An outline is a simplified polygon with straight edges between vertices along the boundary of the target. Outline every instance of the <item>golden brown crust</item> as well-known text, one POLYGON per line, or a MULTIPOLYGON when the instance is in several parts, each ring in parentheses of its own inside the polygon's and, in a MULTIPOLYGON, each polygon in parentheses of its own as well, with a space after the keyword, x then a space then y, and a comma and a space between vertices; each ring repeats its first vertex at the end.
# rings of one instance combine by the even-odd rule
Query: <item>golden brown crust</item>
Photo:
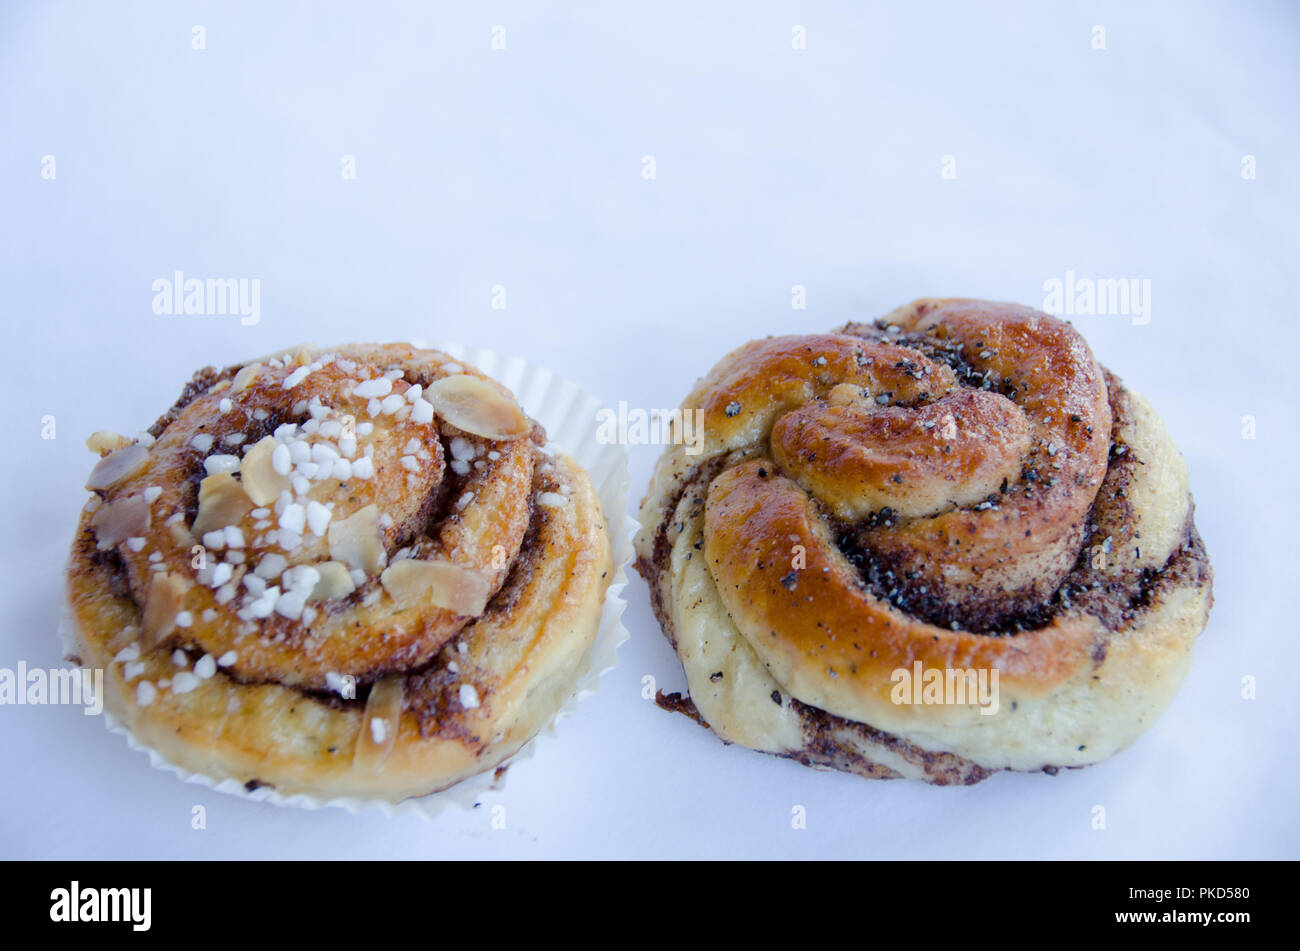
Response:
POLYGON ((788 479, 766 470, 767 460, 742 463, 717 476, 710 488, 705 512, 704 553, 730 615, 777 680, 811 704, 853 719, 876 723, 897 716, 890 673, 918 662, 927 668, 1000 669, 1002 688, 1042 694, 1073 676, 1089 662, 1098 627, 1085 618, 1061 617, 1048 626, 1013 637, 996 637, 942 628, 912 619, 861 586, 854 568, 838 549, 806 494, 788 479), (791 566, 802 553, 802 567, 791 566))
POLYGON ((1191 520, 1185 469, 1153 411, 1097 365, 1086 345, 1068 325, 1020 307, 965 301, 918 301, 872 325, 849 324, 840 334, 771 339, 740 347, 701 381, 683 405, 705 407, 708 451, 694 460, 670 449, 661 460, 642 510, 637 566, 650 584, 656 612, 682 657, 699 712, 724 738, 799 759, 870 775, 917 775, 934 782, 974 782, 993 769, 1054 767, 1095 761, 1130 741, 1172 696, 1209 607, 1209 568, 1191 520), (893 674, 919 664, 927 671, 997 671, 1002 708, 991 717, 972 704, 897 703, 893 674))
MULTIPOLYGON (((612 567, 607 525, 587 476, 570 458, 549 453, 539 428, 521 438, 488 440, 411 411, 407 388, 458 375, 482 375, 440 353, 401 346, 353 346, 328 352, 333 357, 293 386, 317 385, 275 409, 285 378, 329 355, 309 349, 262 361, 255 383, 236 394, 237 369, 202 372, 159 424, 147 466, 104 490, 82 519, 67 575, 77 653, 85 662, 106 668, 106 705, 139 740, 185 770, 321 797, 354 796, 394 801, 438 790, 505 760, 539 731, 573 691, 593 641, 612 567), (379 528, 383 566, 411 564, 416 587, 400 586, 402 572, 353 570, 355 589, 308 602, 311 612, 248 616, 249 590, 220 599, 221 586, 188 567, 192 549, 151 532, 143 545, 124 540, 104 548, 93 512, 155 484, 163 491, 151 494, 152 526, 166 526, 173 506, 183 528, 194 524, 203 456, 192 445, 194 431, 212 432, 217 446, 228 428, 258 436, 313 415, 292 412, 303 399, 337 410, 353 409, 342 395, 397 368, 404 372, 391 383, 408 412, 367 414, 363 398, 360 418, 373 423, 352 457, 374 459, 374 474, 362 479, 315 479, 303 497, 334 503, 334 518, 342 520, 377 503, 391 514, 379 528), (170 617, 189 612, 154 645, 143 639, 156 581, 138 573, 181 577, 181 603, 168 602, 170 617), (469 587, 432 591, 423 564, 442 566, 469 587), (462 606, 481 586, 488 600, 476 613, 462 606), (448 596, 463 610, 447 610, 448 596)), ((331 557, 327 533, 285 551, 247 522, 242 557, 230 574, 278 554, 291 568, 331 557)))

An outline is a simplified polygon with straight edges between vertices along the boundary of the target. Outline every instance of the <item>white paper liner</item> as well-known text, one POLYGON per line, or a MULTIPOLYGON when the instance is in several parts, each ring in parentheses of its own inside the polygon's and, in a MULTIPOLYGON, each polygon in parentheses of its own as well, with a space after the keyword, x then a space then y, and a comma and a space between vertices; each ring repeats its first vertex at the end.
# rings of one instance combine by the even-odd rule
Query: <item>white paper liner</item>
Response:
MULTIPOLYGON (((108 730, 124 736, 130 748, 147 754, 153 767, 173 773, 184 781, 257 802, 308 809, 340 807, 356 815, 373 807, 389 817, 414 813, 430 817, 450 805, 470 810, 486 791, 502 789, 507 772, 497 779, 497 770, 531 758, 537 743, 555 741, 557 721, 575 710, 579 701, 598 692, 601 677, 617 665, 617 650, 630 636, 621 619, 626 603, 622 597, 638 525, 627 513, 628 463, 626 450, 618 444, 601 444, 597 439, 599 402, 570 381, 525 360, 458 344, 445 344, 432 347, 477 368, 507 386, 513 392, 527 414, 544 426, 550 445, 568 454, 586 470, 598 495, 610 527, 615 572, 607 591, 588 665, 573 694, 540 733, 498 767, 470 777, 441 792, 397 803, 352 797, 322 799, 304 794, 284 795, 267 786, 250 791, 233 778, 218 779, 181 768, 141 742, 107 710, 103 715, 108 730)), ((65 599, 60 628, 65 654, 75 653, 74 623, 65 599)), ((411 341, 416 347, 427 347, 423 341, 411 341)))

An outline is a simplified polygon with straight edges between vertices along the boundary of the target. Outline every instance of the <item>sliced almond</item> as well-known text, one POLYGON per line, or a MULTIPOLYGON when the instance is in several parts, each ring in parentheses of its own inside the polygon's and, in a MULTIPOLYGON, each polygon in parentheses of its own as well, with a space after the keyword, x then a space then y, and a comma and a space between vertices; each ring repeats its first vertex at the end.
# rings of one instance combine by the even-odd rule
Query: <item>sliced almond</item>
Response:
POLYGON ((387 676, 372 684, 363 714, 354 754, 354 765, 363 771, 367 771, 379 768, 390 753, 398 737, 404 703, 404 676, 399 674, 387 676))
POLYGON ((489 578, 482 572, 448 562, 407 559, 395 563, 386 569, 381 577, 381 583, 392 599, 401 605, 427 603, 462 616, 479 617, 483 612, 491 592, 489 578))
POLYGON ((169 637, 175 629, 175 617, 182 608, 185 594, 190 585, 182 579, 169 573, 161 573, 154 576, 149 588, 141 622, 141 642, 146 649, 152 649, 169 637))
POLYGON ((148 461, 149 449, 138 442, 111 451, 98 462, 92 471, 85 485, 88 490, 105 490, 141 472, 148 461))
POLYGON ((138 494, 101 505, 95 512, 91 520, 92 528, 96 531, 97 549, 104 550, 112 548, 127 538, 144 536, 150 527, 151 513, 149 504, 138 494))
POLYGON ((351 568, 360 569, 368 575, 377 574, 383 566, 386 557, 383 544, 383 538, 379 523, 379 511, 376 505, 370 504, 344 519, 331 521, 326 535, 331 559, 342 562, 351 568))
POLYGON ((531 431, 532 425, 516 402, 487 381, 467 374, 458 374, 435 380, 422 394, 433 406, 436 414, 461 430, 490 439, 498 440, 519 438, 531 431))
POLYGON ((197 540, 194 537, 181 521, 167 526, 169 534, 173 541, 178 547, 187 548, 197 544, 197 540))
POLYGON ((267 436, 247 450, 243 458, 240 469, 243 489, 256 506, 270 506, 277 500, 281 492, 290 488, 290 477, 276 472, 272 463, 272 455, 278 443, 272 436, 267 436))
POLYGON ((129 437, 107 430, 100 430, 92 434, 86 441, 85 446, 91 451, 101 456, 130 445, 132 441, 129 437))
POLYGON ((316 601, 334 598, 345 597, 353 592, 355 588, 347 565, 339 561, 328 561, 314 565, 320 576, 310 595, 309 600, 316 601))
POLYGON ((232 382, 231 388, 231 392, 239 392, 249 387, 260 374, 263 368, 261 364, 255 363, 243 367, 237 372, 232 382))
POLYGON ((255 506, 238 481, 230 472, 222 472, 203 478, 199 488, 199 508, 190 532, 194 537, 201 540, 204 534, 236 524, 255 506))

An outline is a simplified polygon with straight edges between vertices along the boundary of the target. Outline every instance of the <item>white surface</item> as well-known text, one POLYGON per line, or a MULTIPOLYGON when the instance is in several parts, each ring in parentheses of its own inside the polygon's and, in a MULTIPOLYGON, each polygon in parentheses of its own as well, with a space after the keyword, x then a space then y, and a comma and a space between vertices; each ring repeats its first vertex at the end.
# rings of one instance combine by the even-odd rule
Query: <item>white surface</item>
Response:
MULTIPOLYGON (((530 357, 610 403, 674 407, 693 379, 728 349, 755 335, 824 329, 932 293, 1043 303, 1043 281, 1066 276, 1150 278, 1153 319, 1142 327, 1118 316, 1076 318, 1099 356, 1158 406, 1189 460, 1201 529, 1215 565, 1217 603, 1187 683, 1168 714, 1130 750, 1095 768, 1058 775, 1000 775, 974 788, 940 789, 825 774, 719 743, 710 733, 641 699, 643 676, 675 689, 682 675, 634 579, 621 664, 541 755, 519 766, 481 808, 432 820, 284 810, 205 792, 162 773, 73 707, 0 707, 0 855, 54 857, 493 857, 508 856, 1195 857, 1300 855, 1295 799, 1297 621, 1292 611, 1296 448, 1293 296, 1287 282, 1297 263, 1297 7, 1287 4, 1028 4, 979 12, 962 5, 641 4, 616 12, 597 5, 467 4, 455 10, 309 4, 27 4, 0 8, 0 268, 7 355, 3 372, 2 666, 55 664, 58 581, 90 459, 80 442, 98 427, 137 432, 171 402, 190 372, 305 340, 452 338, 530 357), (260 278, 261 321, 153 315, 151 282, 179 268, 192 276, 260 278), (1258 700, 1240 699, 1242 676, 1258 677, 1258 700), (808 309, 791 310, 792 285, 806 285, 808 309), (492 285, 506 286, 508 309, 490 308, 492 285), (57 439, 39 438, 43 415, 57 417, 57 439), (205 25, 207 50, 191 50, 192 25, 205 25), (1258 179, 1242 180, 1243 155, 1257 156, 1258 179), (793 25, 806 26, 807 50, 791 50, 793 25), (190 829, 195 804, 207 807, 207 830, 190 829), (341 178, 342 156, 356 155, 357 180, 341 178), (493 25, 505 25, 507 49, 491 50, 493 25), (790 828, 795 805, 807 808, 807 830, 790 828), (1244 415, 1257 418, 1258 439, 1241 438, 1244 415), (941 178, 942 156, 956 157, 957 179, 941 178), (1106 27, 1107 50, 1090 49, 1096 24, 1106 27), (41 180, 43 155, 55 156, 57 178, 41 180), (641 178, 644 155, 656 157, 657 180, 641 178), (1108 810, 1105 832, 1090 825, 1097 804, 1108 810), (506 829, 491 828, 496 805, 505 806, 506 829)), ((641 494, 657 449, 632 447, 633 496, 641 494)))

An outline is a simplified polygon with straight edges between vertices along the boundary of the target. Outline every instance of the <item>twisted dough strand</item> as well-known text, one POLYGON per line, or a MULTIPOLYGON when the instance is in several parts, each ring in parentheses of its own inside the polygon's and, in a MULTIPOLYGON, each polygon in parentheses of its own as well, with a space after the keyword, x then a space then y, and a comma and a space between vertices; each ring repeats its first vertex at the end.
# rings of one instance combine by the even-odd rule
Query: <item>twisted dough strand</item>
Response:
MULTIPOLYGON (((662 457, 643 508, 638 550, 665 630, 689 632, 678 648, 698 693, 699 664, 736 658, 711 679, 702 712, 740 742, 790 749, 788 693, 800 706, 895 734, 973 753, 981 764, 997 767, 996 735, 975 707, 899 705, 890 694, 897 669, 997 670, 1004 715, 1019 708, 1035 749, 1051 749, 1049 762, 1087 761, 1094 748, 1067 739, 1090 732, 1085 722, 1052 720, 1101 697, 1094 686, 1107 657, 1134 657, 1135 645, 1116 646, 1115 632, 1146 624, 1146 608, 1170 620, 1169 656, 1208 600, 1208 567, 1191 522, 1185 468, 1155 415, 1097 363, 1086 343, 1069 325, 1025 307, 966 300, 919 300, 871 324, 850 324, 833 333, 777 337, 751 342, 728 354, 689 394, 682 406, 704 411, 704 452, 694 457, 673 446, 662 457), (1142 443, 1142 461, 1112 456, 1113 405, 1126 407, 1121 431, 1142 443), (704 625, 722 609, 728 630, 710 638, 704 625), (779 687, 765 709, 761 680, 779 687), (762 677, 743 659, 751 649, 762 677)), ((1168 696, 1181 660, 1160 661, 1168 670, 1149 702, 1168 696)), ((1116 690, 1136 673, 1127 668, 1108 674, 1107 689, 1116 690)), ((1024 752, 1007 757, 1019 768, 1039 754, 1024 752)), ((1104 731, 1117 713, 1107 712, 1094 729, 1104 731)), ((826 737, 804 741, 823 749, 826 737)))

